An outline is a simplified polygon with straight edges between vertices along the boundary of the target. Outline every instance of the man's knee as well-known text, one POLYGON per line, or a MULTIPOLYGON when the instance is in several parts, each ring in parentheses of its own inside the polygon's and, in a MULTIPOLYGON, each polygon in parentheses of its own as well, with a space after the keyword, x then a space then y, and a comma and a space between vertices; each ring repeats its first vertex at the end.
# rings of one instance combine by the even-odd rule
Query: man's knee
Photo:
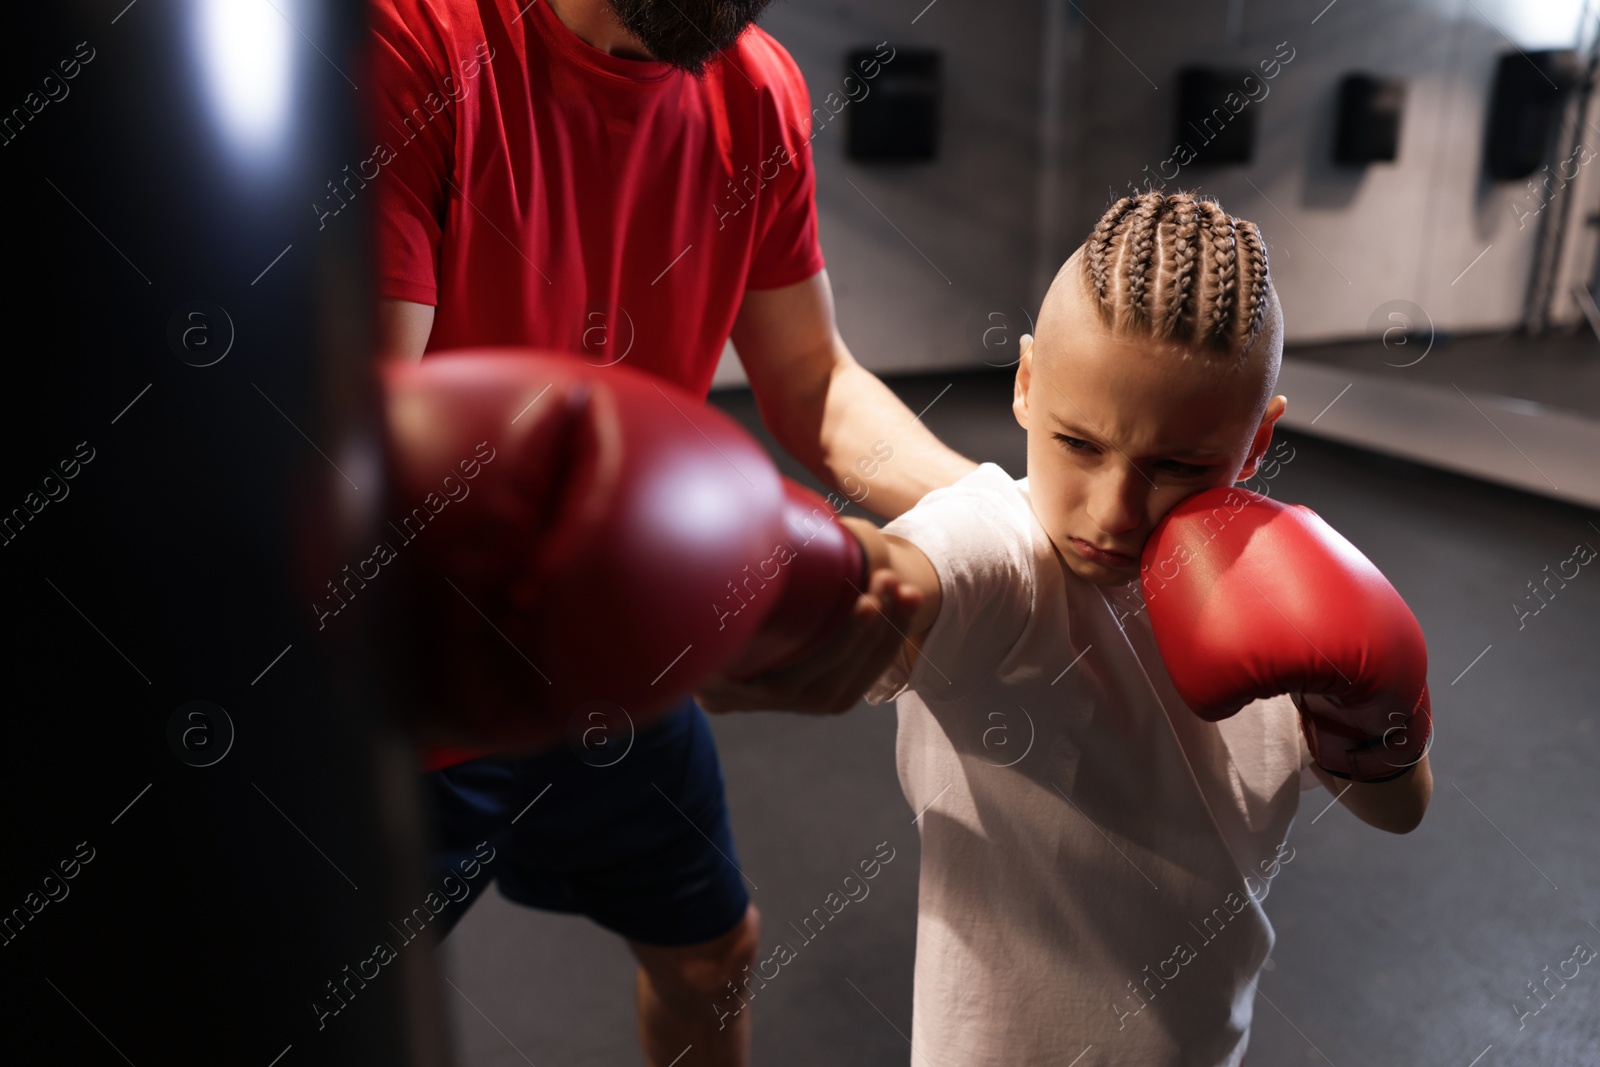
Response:
POLYGON ((710 941, 681 946, 647 946, 634 943, 631 947, 659 997, 664 1001, 679 1006, 703 1005, 727 996, 729 983, 743 994, 745 981, 760 982, 754 973, 760 935, 759 912, 752 902, 742 918, 732 929, 710 941))

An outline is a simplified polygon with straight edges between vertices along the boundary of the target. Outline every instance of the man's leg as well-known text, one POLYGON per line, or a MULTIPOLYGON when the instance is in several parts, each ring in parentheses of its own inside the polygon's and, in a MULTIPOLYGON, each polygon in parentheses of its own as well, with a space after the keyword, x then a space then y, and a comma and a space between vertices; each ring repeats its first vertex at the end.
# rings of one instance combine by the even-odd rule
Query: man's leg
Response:
POLYGON ((741 1067, 749 1061, 750 1007, 740 1007, 749 997, 740 982, 754 972, 760 929, 758 908, 751 902, 739 923, 724 935, 703 943, 680 946, 651 945, 629 940, 629 945, 639 962, 637 978, 637 1012, 641 1044, 650 1067, 741 1067), (729 992, 730 984, 747 999, 743 1001, 729 992))
POLYGON ((610 721, 603 745, 586 726, 574 744, 544 755, 508 761, 518 786, 510 791, 460 775, 457 803, 480 791, 496 793, 496 804, 517 822, 494 865, 501 894, 512 902, 543 909, 584 914, 627 940, 639 962, 637 1008, 641 1041, 652 1067, 747 1063, 750 1014, 728 992, 728 984, 754 974, 759 923, 748 896, 730 826, 720 764, 705 713, 688 698, 679 708, 633 734, 610 721))
MULTIPOLYGON (((499 877, 514 830, 510 817, 527 801, 520 793, 526 789, 515 768, 501 761, 477 760, 429 773, 422 778, 432 825, 433 865, 432 900, 444 900, 441 912, 428 925, 437 940, 443 940, 479 896, 499 877)), ((428 920, 428 909, 418 909, 402 920, 405 936, 410 936, 415 922, 428 920)))

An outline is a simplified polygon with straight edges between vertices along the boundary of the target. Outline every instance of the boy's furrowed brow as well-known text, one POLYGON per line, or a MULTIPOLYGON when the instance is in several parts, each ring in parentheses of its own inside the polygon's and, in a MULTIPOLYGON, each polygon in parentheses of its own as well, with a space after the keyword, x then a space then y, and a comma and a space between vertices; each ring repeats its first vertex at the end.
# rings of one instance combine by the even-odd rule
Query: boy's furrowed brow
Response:
MULTIPOLYGON (((1182 457, 1198 459, 1212 459, 1224 457, 1227 453, 1223 450, 1203 448, 1175 447, 1153 451, 1150 455, 1161 458, 1177 458, 1182 457)), ((1102 443, 1098 435, 1084 430, 1068 422, 1055 412, 1050 412, 1051 420, 1061 432, 1067 435, 1096 443, 1102 443)))
POLYGON ((1060 431, 1070 436, 1086 440, 1097 440, 1097 435, 1084 430, 1069 423, 1058 414, 1052 411, 1050 417, 1060 431))

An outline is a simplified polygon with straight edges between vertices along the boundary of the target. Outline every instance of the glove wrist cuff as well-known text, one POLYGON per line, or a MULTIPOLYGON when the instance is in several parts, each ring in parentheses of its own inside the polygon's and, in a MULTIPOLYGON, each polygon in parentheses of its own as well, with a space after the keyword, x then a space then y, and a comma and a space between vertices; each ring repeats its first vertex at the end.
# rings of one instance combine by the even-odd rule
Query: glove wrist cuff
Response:
POLYGON ((1416 763, 1408 765, 1397 773, 1383 777, 1354 779, 1350 774, 1325 767, 1320 764, 1315 765, 1322 771, 1338 779, 1365 784, 1377 784, 1395 781, 1408 775, 1414 771, 1416 763))

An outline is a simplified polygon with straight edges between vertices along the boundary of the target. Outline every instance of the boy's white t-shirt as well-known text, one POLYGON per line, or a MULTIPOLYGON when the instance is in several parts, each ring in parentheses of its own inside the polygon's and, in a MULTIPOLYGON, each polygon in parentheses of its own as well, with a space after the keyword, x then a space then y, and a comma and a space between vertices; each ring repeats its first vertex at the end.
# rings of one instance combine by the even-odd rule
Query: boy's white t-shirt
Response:
POLYGON ((1254 702, 1221 723, 1205 723, 1181 701, 1160 659, 1135 582, 1111 589, 1087 583, 1067 569, 1032 512, 1026 484, 989 462, 884 527, 923 550, 939 574, 943 604, 908 677, 904 652, 867 695, 872 704, 897 696, 899 776, 922 837, 911 1059, 915 1067, 1039 1064, 1235 1067, 1247 1046, 1256 980, 1275 938, 1259 900, 1294 852, 1285 843, 1301 789, 1317 786, 1295 708, 1287 696, 1254 702))

